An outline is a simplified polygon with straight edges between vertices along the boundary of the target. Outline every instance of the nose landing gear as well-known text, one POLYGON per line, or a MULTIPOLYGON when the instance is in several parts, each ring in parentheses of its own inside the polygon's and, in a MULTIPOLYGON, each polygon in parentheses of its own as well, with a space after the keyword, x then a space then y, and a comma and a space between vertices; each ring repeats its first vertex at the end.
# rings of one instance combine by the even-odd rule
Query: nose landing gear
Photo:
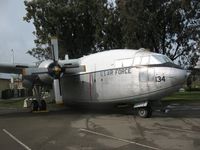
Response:
POLYGON ((142 118, 150 118, 152 115, 153 110, 152 109, 149 102, 147 101, 139 103, 138 103, 134 105, 134 109, 138 110, 137 111, 138 116, 140 116, 142 118))
POLYGON ((137 112, 140 117, 143 118, 150 118, 152 115, 152 109, 147 107, 142 107, 144 108, 138 108, 137 112))

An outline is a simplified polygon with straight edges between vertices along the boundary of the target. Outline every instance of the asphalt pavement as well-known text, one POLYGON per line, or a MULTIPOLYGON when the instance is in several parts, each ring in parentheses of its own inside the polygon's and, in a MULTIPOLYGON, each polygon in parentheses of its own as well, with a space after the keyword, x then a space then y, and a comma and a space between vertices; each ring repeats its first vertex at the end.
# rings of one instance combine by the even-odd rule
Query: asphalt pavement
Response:
POLYGON ((4 108, 0 108, 0 149, 7 150, 15 149, 16 150, 53 150, 57 149, 76 150, 108 150, 112 149, 121 150, 194 150, 200 150, 200 104, 193 104, 189 105, 183 104, 172 104, 166 107, 167 112, 163 113, 158 110, 154 111, 152 118, 145 119, 137 117, 136 115, 129 110, 116 109, 96 110, 95 109, 91 110, 78 108, 76 109, 72 108, 50 109, 49 112, 41 113, 30 113, 27 109, 4 108))

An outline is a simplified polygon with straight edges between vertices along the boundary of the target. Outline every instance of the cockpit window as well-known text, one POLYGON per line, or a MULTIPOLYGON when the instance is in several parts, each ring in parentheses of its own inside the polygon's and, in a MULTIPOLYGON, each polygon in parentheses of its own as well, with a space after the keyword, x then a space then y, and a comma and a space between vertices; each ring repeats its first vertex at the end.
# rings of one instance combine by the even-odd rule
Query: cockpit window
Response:
POLYGON ((150 64, 161 64, 169 62, 173 63, 169 58, 163 55, 154 55, 150 56, 150 64))
POLYGON ((150 64, 160 64, 159 58, 158 60, 155 56, 151 55, 153 56, 150 56, 150 64))
POLYGON ((169 58, 166 56, 164 56, 164 60, 165 58, 166 62, 170 62, 173 63, 173 61, 169 58))
POLYGON ((168 62, 172 63, 174 62, 167 57, 167 56, 159 54, 152 54, 154 55, 140 56, 136 56, 134 59, 133 64, 134 66, 139 65, 146 65, 151 64, 149 65, 154 64, 163 64, 168 62))

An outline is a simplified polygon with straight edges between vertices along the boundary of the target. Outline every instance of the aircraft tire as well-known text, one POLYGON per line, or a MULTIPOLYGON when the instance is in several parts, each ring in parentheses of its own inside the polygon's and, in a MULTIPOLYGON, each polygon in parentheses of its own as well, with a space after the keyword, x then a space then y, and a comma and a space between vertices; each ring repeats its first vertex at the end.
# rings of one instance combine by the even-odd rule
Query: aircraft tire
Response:
POLYGON ((150 108, 146 107, 142 107, 137 109, 139 110, 137 111, 139 116, 142 118, 148 118, 152 116, 152 110, 150 108))
POLYGON ((39 110, 46 110, 47 108, 46 101, 45 100, 41 100, 41 104, 39 108, 41 109, 39 110))
POLYGON ((33 100, 31 106, 32 111, 38 111, 39 105, 39 103, 35 100, 33 100))

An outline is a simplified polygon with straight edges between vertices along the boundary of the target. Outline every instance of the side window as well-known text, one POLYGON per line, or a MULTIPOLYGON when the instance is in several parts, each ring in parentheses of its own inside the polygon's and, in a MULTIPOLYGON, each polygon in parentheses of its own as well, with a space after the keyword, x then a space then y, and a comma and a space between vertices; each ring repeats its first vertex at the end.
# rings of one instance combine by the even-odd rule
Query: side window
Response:
POLYGON ((149 57, 148 56, 144 56, 143 58, 142 56, 141 65, 145 65, 149 64, 149 57))
POLYGON ((141 61, 141 57, 135 57, 134 60, 134 65, 140 65, 141 61))

